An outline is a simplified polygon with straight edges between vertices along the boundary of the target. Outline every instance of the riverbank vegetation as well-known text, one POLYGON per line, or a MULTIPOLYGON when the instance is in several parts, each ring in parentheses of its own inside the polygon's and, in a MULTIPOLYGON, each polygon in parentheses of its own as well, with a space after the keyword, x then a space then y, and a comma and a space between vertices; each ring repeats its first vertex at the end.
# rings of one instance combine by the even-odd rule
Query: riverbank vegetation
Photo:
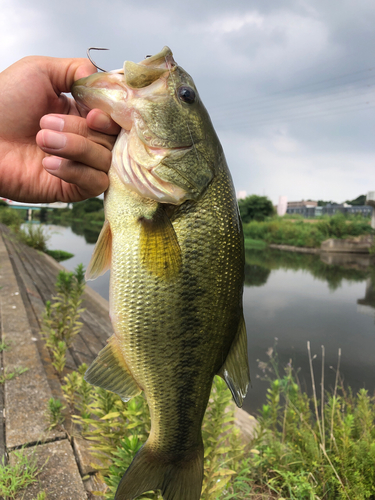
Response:
POLYGON ((370 234, 374 234, 374 230, 371 228, 369 219, 358 217, 345 217, 342 213, 338 213, 330 217, 327 216, 320 218, 313 223, 297 218, 272 217, 262 221, 253 220, 243 225, 245 239, 259 240, 269 244, 289 245, 293 246, 302 247, 319 248, 322 242, 330 238, 344 238, 353 237, 370 234))
MULTIPOLYGON (((205 466, 202 500, 260 500, 266 498, 301 500, 362 500, 375 498, 375 398, 362 388, 356 395, 344 385, 340 370, 340 351, 339 353, 334 388, 325 388, 324 347, 322 351, 322 370, 320 376, 314 373, 314 358, 308 345, 307 362, 310 366, 311 382, 309 393, 303 390, 298 378, 298 372, 290 363, 280 370, 275 348, 269 348, 267 362, 259 362, 260 377, 268 382, 266 401, 257 415, 258 423, 252 441, 244 443, 234 422, 234 408, 229 390, 220 378, 216 377, 203 425, 203 435, 205 447, 205 466), (315 380, 320 378, 320 386, 315 380)), ((79 433, 92 444, 92 455, 101 461, 97 472, 108 487, 104 495, 107 500, 112 500, 118 483, 135 454, 146 439, 150 429, 150 419, 146 402, 141 395, 125 403, 115 394, 92 386, 83 379, 87 365, 82 365, 78 370, 67 374, 63 379, 65 402, 49 401, 50 425, 62 425, 61 411, 66 405, 76 426, 67 430, 73 435, 79 433)), ((68 297, 75 286, 73 277, 60 275, 57 288, 68 297)), ((139 498, 153 500, 161 500, 157 493, 148 493, 139 498)), ((77 307, 74 306, 70 314, 78 327, 77 307)), ((83 268, 76 271, 77 284, 82 280, 83 268)), ((78 286, 75 301, 82 295, 83 287, 78 286)))
POLYGON ((24 217, 26 210, 16 210, 9 207, 3 202, 0 206, 0 223, 6 225, 21 242, 35 249, 46 253, 59 262, 66 260, 74 256, 72 253, 61 250, 48 250, 47 243, 50 237, 43 225, 35 224, 28 224, 23 227, 21 226, 25 221, 24 217))

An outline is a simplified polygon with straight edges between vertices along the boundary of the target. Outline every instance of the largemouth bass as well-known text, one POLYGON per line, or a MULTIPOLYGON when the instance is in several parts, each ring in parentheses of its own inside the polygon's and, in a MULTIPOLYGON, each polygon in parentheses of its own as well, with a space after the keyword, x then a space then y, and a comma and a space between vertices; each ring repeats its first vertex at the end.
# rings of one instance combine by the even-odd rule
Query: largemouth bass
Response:
POLYGON ((174 60, 169 48, 165 47, 161 52, 137 64, 127 61, 122 70, 95 74, 77 81, 72 88, 73 98, 88 108, 99 108, 108 113, 122 128, 113 150, 112 164, 109 171, 109 187, 105 194, 105 222, 87 270, 87 279, 94 279, 110 268, 110 313, 115 333, 85 374, 88 382, 116 393, 125 401, 144 391, 152 418, 150 435, 124 475, 117 489, 116 499, 131 500, 149 490, 160 490, 164 500, 199 500, 202 486, 204 453, 201 434, 201 426, 215 374, 224 377, 237 405, 241 406, 249 384, 246 335, 242 302, 244 271, 243 234, 233 186, 222 148, 192 79, 174 60))

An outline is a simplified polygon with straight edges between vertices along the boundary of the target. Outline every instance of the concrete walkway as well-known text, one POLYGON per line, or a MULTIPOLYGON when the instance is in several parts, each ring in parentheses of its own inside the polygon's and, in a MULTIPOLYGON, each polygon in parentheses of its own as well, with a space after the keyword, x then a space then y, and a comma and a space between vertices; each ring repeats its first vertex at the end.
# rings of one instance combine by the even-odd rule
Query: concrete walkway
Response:
MULTIPOLYGON (((48 430, 47 405, 50 398, 64 400, 59 379, 52 366, 50 356, 40 335, 41 318, 47 300, 51 300, 55 292, 54 286, 58 272, 64 268, 51 258, 16 241, 8 229, 0 224, 0 341, 9 345, 0 355, 0 375, 19 372, 20 374, 0 385, 0 458, 5 456, 10 463, 15 461, 14 451, 24 446, 28 454, 36 454, 38 465, 43 468, 37 482, 18 497, 27 500, 35 500, 40 491, 45 491, 48 499, 73 500, 96 498, 89 492, 100 489, 94 470, 89 465, 91 461, 84 441, 71 438, 65 430, 48 430)), ((80 318, 84 326, 67 354, 66 373, 76 369, 84 362, 90 364, 113 331, 108 315, 108 303, 87 286, 83 304, 86 309, 80 318)), ((255 419, 242 410, 237 410, 236 418, 246 440, 250 437, 256 424, 255 419)))

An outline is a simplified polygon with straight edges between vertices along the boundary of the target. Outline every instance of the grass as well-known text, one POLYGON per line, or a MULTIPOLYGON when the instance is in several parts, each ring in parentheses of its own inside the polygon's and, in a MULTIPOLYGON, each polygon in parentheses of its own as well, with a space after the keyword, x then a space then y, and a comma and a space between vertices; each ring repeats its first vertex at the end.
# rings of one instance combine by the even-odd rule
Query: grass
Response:
POLYGON ((59 262, 70 259, 71 258, 75 255, 71 253, 61 250, 51 250, 47 249, 45 252, 57 261, 59 262))
POLYGON ((37 466, 37 460, 35 455, 33 454, 29 456, 25 454, 24 450, 17 450, 12 453, 15 458, 15 463, 12 465, 9 464, 5 465, 4 458, 0 466, 0 498, 9 499, 14 500, 21 491, 37 481, 37 477, 40 471, 37 466))
POLYGON ((37 250, 44 252, 47 250, 47 242, 50 237, 44 229, 43 225, 35 224, 27 224, 24 228, 20 228, 17 234, 19 239, 25 244, 37 250))
POLYGON ((256 221, 252 221, 243 225, 244 230, 245 240, 253 240, 262 241, 268 244, 276 244, 289 245, 301 247, 319 248, 322 242, 330 238, 342 238, 353 237, 368 234, 374 234, 374 230, 371 227, 368 220, 361 217, 346 219, 344 215, 340 213, 330 217, 323 217, 314 224, 309 223, 302 220, 292 220, 288 218, 274 217, 262 222, 256 221))
POLYGON ((3 375, 0 375, 0 384, 4 384, 5 382, 6 381, 11 380, 16 377, 28 371, 28 368, 18 367, 20 368, 16 368, 13 372, 7 373, 4 369, 3 375))
POLYGON ((0 353, 4 351, 10 347, 10 344, 7 343, 3 341, 0 341, 0 353))
POLYGON ((291 500, 332 500, 351 499, 362 500, 375 498, 375 398, 362 389, 355 395, 343 385, 339 369, 341 354, 339 350, 335 387, 330 391, 326 391, 324 384, 324 347, 322 347, 322 368, 319 394, 317 389, 310 346, 308 342, 308 359, 311 375, 311 398, 301 390, 297 375, 290 362, 285 368, 283 373, 279 373, 276 353, 271 348, 269 362, 261 364, 269 384, 267 395, 267 402, 261 410, 257 435, 251 445, 250 456, 250 473, 248 480, 253 483, 266 486, 270 493, 275 493, 291 500))

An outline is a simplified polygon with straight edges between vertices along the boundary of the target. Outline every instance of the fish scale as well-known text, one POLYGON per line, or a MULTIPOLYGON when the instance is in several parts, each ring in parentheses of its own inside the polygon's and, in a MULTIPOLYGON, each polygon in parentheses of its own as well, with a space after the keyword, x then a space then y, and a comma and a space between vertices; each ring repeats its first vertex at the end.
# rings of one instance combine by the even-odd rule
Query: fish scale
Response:
POLYGON ((115 333, 85 374, 86 381, 117 393, 126 401, 143 390, 150 410, 151 426, 150 435, 121 480, 115 498, 119 500, 131 500, 149 490, 160 490, 165 500, 199 500, 203 476, 203 449, 201 426, 208 401, 214 376, 218 373, 227 382, 236 403, 241 406, 249 381, 246 336, 242 307, 244 268, 243 234, 232 181, 220 144, 190 76, 174 62, 170 49, 164 48, 162 52, 138 64, 125 63, 123 72, 96 75, 77 81, 72 90, 73 96, 88 107, 100 107, 124 128, 113 149, 113 159, 109 174, 109 187, 105 195, 105 222, 87 272, 88 278, 95 278, 110 267, 110 313, 115 333), (101 90, 103 83, 110 88, 111 83, 124 87, 123 96, 112 105, 101 90), (181 101, 187 94, 190 98, 187 104, 181 101), (155 145, 165 148, 152 152, 155 145), (134 118, 129 126, 129 111, 134 118), (127 147, 128 139, 132 141, 132 148, 127 147))

